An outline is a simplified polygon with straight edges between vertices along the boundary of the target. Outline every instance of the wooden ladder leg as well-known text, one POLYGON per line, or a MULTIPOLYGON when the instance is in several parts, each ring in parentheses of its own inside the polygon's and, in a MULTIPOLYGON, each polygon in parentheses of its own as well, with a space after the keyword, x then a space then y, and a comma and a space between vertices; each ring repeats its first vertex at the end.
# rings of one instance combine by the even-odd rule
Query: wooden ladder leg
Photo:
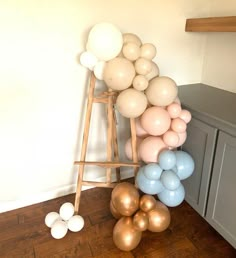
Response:
MULTIPOLYGON (((89 92, 88 96, 87 109, 86 113, 84 129, 83 136, 81 153, 80 158, 81 161, 85 161, 87 148, 89 132, 90 124, 92 110, 94 91, 95 87, 96 79, 93 73, 91 74, 90 83, 89 92)), ((77 184, 75 200, 74 207, 75 205, 75 213, 78 213, 79 209, 81 194, 83 178, 84 170, 84 166, 82 163, 79 167, 77 184)))
MULTIPOLYGON (((137 146, 137 138, 136 133, 135 118, 130 118, 131 137, 132 151, 132 159, 134 163, 138 163, 137 146)), ((135 176, 135 179, 138 172, 139 167, 138 169, 138 167, 134 167, 134 178, 135 176)))
MULTIPOLYGON (((113 137, 112 139, 113 133, 113 97, 112 95, 108 95, 107 113, 108 122, 107 123, 107 161, 110 162, 112 161, 113 137)), ((107 168, 106 171, 106 181, 109 186, 111 183, 111 173, 112 169, 111 168, 107 168)), ((112 91, 113 90, 109 89, 108 92, 111 93, 112 91)))
MULTIPOLYGON (((119 153, 118 146, 117 135, 116 120, 116 116, 114 108, 114 105, 113 108, 113 139, 114 153, 114 157, 115 161, 119 162, 119 153)), ((117 182, 120 182, 121 178, 120 177, 120 167, 117 167, 116 170, 116 178, 117 182)))

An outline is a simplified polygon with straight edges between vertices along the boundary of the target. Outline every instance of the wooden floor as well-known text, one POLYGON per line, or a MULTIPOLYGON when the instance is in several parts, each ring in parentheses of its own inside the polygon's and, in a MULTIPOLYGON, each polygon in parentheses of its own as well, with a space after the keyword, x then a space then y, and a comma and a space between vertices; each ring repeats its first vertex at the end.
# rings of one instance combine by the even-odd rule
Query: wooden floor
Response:
POLYGON ((85 218, 85 226, 83 230, 77 233, 69 232, 64 239, 56 240, 51 237, 49 229, 45 226, 44 221, 45 215, 49 212, 54 211, 58 211, 61 204, 65 202, 74 202, 74 195, 67 196, 24 208, 0 214, 0 257, 9 258, 14 257, 21 258, 40 257, 44 258, 49 257, 100 257, 98 258, 125 257, 182 258, 206 257, 213 258, 230 258, 236 257, 236 250, 231 246, 202 218, 185 202, 179 206, 170 209, 172 218, 171 225, 166 231, 159 233, 144 232, 141 242, 138 247, 131 252, 124 252, 117 249, 112 240, 112 231, 116 221, 110 213, 109 208, 111 189, 105 188, 95 188, 83 192, 80 208, 80 214, 85 218))

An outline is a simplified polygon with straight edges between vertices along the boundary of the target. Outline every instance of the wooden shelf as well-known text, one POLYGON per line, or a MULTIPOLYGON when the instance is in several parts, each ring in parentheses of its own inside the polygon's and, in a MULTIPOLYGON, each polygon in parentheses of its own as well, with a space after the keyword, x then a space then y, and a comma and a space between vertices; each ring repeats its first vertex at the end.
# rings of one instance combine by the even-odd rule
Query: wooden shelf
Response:
POLYGON ((185 31, 190 32, 236 32, 236 16, 229 16, 227 17, 217 17, 201 18, 186 19, 186 24, 185 31))

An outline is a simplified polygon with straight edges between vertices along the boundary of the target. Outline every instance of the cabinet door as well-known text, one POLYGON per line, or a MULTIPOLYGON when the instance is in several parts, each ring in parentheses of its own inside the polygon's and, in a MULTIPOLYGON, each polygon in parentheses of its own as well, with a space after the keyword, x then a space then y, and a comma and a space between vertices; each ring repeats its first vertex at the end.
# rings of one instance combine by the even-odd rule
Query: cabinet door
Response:
POLYGON ((188 124, 187 133, 187 139, 182 149, 187 152, 193 157, 195 164, 195 169, 192 175, 187 179, 182 181, 185 188, 186 194, 185 199, 201 216, 205 216, 205 212, 209 185, 212 168, 216 139, 217 129, 214 128, 192 117, 192 121, 188 124))
POLYGON ((208 222, 227 240, 236 248, 236 184, 236 138, 220 131, 217 147, 212 177, 206 218, 208 222))

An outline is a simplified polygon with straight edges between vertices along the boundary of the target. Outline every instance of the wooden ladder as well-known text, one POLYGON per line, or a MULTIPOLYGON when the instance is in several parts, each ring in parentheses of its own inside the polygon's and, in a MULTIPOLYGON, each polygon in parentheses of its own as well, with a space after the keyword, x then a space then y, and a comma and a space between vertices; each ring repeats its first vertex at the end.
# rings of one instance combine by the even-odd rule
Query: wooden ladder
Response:
POLYGON ((107 187, 113 188, 116 184, 120 182, 120 167, 125 166, 134 168, 134 177, 137 174, 139 166, 137 152, 137 144, 135 122, 135 118, 130 118, 131 137, 132 153, 132 162, 121 162, 119 159, 118 144, 117 139, 116 120, 115 116, 114 105, 116 100, 117 92, 113 91, 110 89, 97 97, 94 94, 95 86, 96 82, 96 78, 93 72, 91 74, 86 113, 84 129, 83 134, 82 147, 80 157, 80 161, 75 161, 74 164, 79 165, 75 201, 75 213, 78 213, 79 209, 81 194, 82 186, 107 187), (107 105, 107 151, 107 160, 103 162, 93 161, 86 161, 86 156, 89 134, 89 132, 93 103, 102 103, 107 105), (106 182, 102 182, 88 181, 83 180, 84 172, 84 165, 94 165, 102 167, 106 169, 106 182), (112 169, 116 168, 116 183, 112 182, 111 177, 112 169))

